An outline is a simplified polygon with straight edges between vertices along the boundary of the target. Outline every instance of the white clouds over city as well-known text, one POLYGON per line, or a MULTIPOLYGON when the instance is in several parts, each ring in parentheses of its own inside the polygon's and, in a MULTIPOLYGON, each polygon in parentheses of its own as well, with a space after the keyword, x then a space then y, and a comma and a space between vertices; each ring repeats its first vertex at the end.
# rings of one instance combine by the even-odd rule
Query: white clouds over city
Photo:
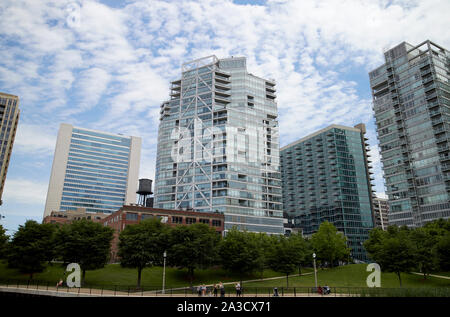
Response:
MULTIPOLYGON (((450 2, 443 0, 404 1, 400 0, 337 0, 266 1, 264 5, 236 4, 229 0, 173 1, 110 1, 106 4, 99 1, 42 1, 3 0, 0 5, 0 90, 20 96, 21 116, 16 150, 28 152, 28 157, 21 155, 19 159, 36 160, 36 153, 47 153, 47 176, 50 172, 52 152, 59 124, 65 122, 89 128, 142 136, 143 142, 141 177, 153 178, 156 150, 159 106, 169 95, 169 83, 180 75, 180 65, 186 61, 214 54, 219 57, 246 56, 249 72, 262 77, 274 78, 277 82, 281 146, 333 123, 351 125, 361 122, 368 124, 370 143, 374 154, 377 150, 367 73, 383 61, 383 50, 404 41, 417 44, 429 39, 445 47, 450 47, 448 14, 450 2), (73 7, 81 9, 71 21, 73 7), (33 140, 32 134, 39 137, 38 141, 33 140)), ((383 191, 380 168, 377 164, 377 191, 383 191)))

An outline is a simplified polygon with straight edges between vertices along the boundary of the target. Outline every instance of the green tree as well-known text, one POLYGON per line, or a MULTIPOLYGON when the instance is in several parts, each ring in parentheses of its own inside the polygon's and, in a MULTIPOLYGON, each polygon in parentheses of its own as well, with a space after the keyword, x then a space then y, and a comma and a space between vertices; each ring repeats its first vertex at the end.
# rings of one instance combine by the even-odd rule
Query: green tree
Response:
POLYGON ((298 267, 301 262, 303 261, 306 254, 306 245, 302 243, 300 238, 296 236, 292 236, 288 238, 284 236, 279 236, 274 246, 273 250, 269 259, 269 267, 275 271, 283 273, 286 275, 287 289, 289 286, 289 275, 293 273, 298 267))
POLYGON ((0 259, 3 259, 6 255, 6 249, 8 244, 9 238, 8 234, 7 236, 6 234, 6 230, 2 227, 4 226, 0 225, 0 259))
POLYGON ((217 248, 220 241, 220 237, 214 229, 205 224, 194 224, 187 226, 178 226, 172 229, 170 235, 170 246, 167 252, 170 265, 176 266, 181 269, 183 268, 187 268, 191 287, 194 279, 194 270, 197 268, 207 268, 217 261, 218 252, 217 248))
POLYGON ((169 233, 170 228, 166 225, 161 223, 160 219, 147 219, 137 224, 133 225, 129 225, 120 233, 119 240, 119 250, 118 255, 120 258, 121 267, 136 268, 138 272, 137 283, 137 288, 141 288, 141 282, 142 270, 146 267, 148 267, 162 263, 164 251, 167 249, 169 233))
POLYGON ((342 233, 337 231, 336 227, 331 223, 325 220, 320 226, 318 232, 312 235, 311 241, 313 249, 316 253, 318 261, 327 261, 332 268, 335 261, 340 260, 347 260, 350 254, 350 250, 347 246, 346 241, 346 237, 342 233))
POLYGON ((411 240, 413 244, 414 259, 416 264, 419 271, 423 273, 425 279, 432 272, 437 270, 439 266, 439 262, 436 253, 436 249, 435 247, 439 240, 439 236, 431 233, 433 232, 424 228, 416 228, 410 231, 411 240))
POLYGON ((219 254, 223 268, 234 273, 236 273, 240 276, 241 286, 242 284, 242 278, 246 275, 256 271, 259 267, 260 263, 263 258, 263 252, 257 234, 239 231, 236 227, 234 227, 227 232, 226 236, 222 240, 219 247, 219 254))
POLYGON ((301 271, 302 267, 311 264, 313 251, 312 248, 311 242, 303 237, 302 234, 298 233, 299 234, 292 234, 289 238, 289 239, 293 245, 293 247, 298 253, 298 264, 297 262, 298 270, 298 274, 301 275, 302 273, 301 271))
POLYGON ((20 225, 18 229, 13 236, 12 241, 8 244, 6 257, 10 268, 17 268, 22 272, 30 275, 30 279, 32 279, 34 273, 42 272, 45 267, 44 263, 54 257, 54 235, 56 228, 53 224, 40 224, 32 220, 28 220, 24 225, 20 225))
POLYGON ((448 233, 439 238, 439 239, 435 247, 436 256, 438 261, 439 269, 443 271, 450 271, 450 233, 448 233))
POLYGON ((86 271, 102 268, 108 263, 110 252, 111 243, 114 231, 110 228, 86 219, 74 221, 70 224, 66 224, 60 227, 56 234, 56 238, 57 244, 56 249, 58 253, 58 257, 66 263, 79 263, 82 273, 82 285, 85 281, 86 271))
POLYGON ((402 286, 401 273, 411 271, 416 265, 414 258, 414 246, 411 240, 411 235, 409 229, 405 227, 399 228, 396 226, 389 226, 387 232, 381 233, 377 228, 375 233, 370 235, 368 240, 365 241, 364 246, 368 252, 370 257, 380 265, 383 272, 392 272, 397 274, 399 280, 400 286, 402 286))

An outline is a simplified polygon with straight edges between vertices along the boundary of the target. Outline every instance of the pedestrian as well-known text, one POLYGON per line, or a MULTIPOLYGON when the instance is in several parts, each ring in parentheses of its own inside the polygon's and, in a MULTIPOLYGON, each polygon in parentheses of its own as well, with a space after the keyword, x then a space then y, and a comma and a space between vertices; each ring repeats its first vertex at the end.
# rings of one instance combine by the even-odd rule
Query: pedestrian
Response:
POLYGON ((278 291, 278 290, 275 286, 274 291, 273 297, 274 295, 274 297, 278 297, 279 296, 278 291))
POLYGON ((238 282, 235 287, 236 291, 236 296, 240 297, 241 295, 241 287, 239 282, 238 282))
POLYGON ((214 297, 217 297, 218 292, 218 288, 217 284, 214 284, 214 288, 213 293, 214 291, 214 297))
POLYGON ((222 283, 221 281, 219 285, 220 291, 220 293, 221 297, 225 297, 225 288, 223 284, 222 283))
POLYGON ((323 293, 323 291, 321 286, 319 284, 318 290, 318 292, 321 296, 323 293))
POLYGON ((201 294, 201 286, 198 286, 197 289, 198 295, 200 298, 201 294))
POLYGON ((204 285, 203 284, 201 288, 202 296, 206 296, 206 286, 204 285))

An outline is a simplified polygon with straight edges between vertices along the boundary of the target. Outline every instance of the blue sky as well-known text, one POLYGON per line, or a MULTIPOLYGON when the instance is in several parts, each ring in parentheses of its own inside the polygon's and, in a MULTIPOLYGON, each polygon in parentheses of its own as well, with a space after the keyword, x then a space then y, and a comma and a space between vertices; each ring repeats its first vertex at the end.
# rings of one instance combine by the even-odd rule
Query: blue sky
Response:
POLYGON ((27 219, 42 220, 57 133, 60 123, 70 123, 82 127, 143 137, 140 177, 154 178, 156 143, 160 103, 168 98, 170 81, 180 76, 180 64, 186 61, 214 54, 219 57, 246 56, 249 73, 276 80, 279 111, 281 147, 332 123, 348 125, 366 122, 374 161, 377 192, 381 194, 384 190, 377 145, 367 73, 383 62, 383 50, 405 41, 416 44, 429 39, 445 47, 450 48, 449 21, 450 2, 437 0, 362 0, 358 1, 312 0, 293 1, 283 0, 249 1, 238 0, 162 1, 93 1, 89 0, 45 1, 3 0, 0 4, 0 91, 20 96, 21 117, 7 177, 0 214, 6 217, 0 221, 12 234, 27 219))

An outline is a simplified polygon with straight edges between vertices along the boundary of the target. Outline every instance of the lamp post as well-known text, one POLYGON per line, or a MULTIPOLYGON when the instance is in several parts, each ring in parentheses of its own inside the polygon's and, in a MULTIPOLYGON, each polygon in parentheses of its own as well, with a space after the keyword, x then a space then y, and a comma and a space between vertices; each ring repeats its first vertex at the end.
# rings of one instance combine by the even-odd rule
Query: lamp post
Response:
POLYGON ((314 252, 312 256, 313 256, 314 271, 315 277, 315 286, 317 292, 317 279, 316 264, 316 255, 314 252))
POLYGON ((165 272, 166 258, 167 254, 165 250, 163 254, 164 259, 163 270, 163 279, 162 294, 165 294, 165 272))

